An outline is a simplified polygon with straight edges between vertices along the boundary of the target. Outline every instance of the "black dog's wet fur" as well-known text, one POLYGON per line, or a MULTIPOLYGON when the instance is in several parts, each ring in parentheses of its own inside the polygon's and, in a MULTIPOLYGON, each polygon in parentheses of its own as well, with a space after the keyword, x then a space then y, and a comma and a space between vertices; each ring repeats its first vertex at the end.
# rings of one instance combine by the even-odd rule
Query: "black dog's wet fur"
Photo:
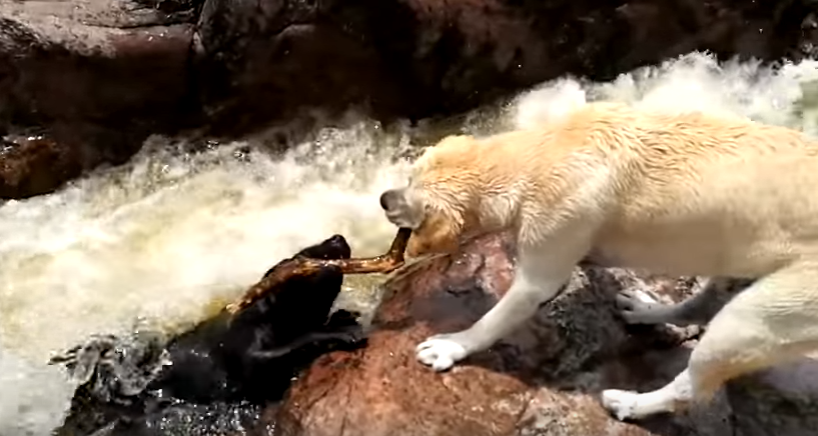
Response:
MULTIPOLYGON (((145 390, 162 393, 160 397, 142 401, 135 416, 133 406, 119 412, 131 418, 117 417, 119 429, 105 434, 152 434, 145 426, 150 414, 160 413, 164 407, 174 403, 209 404, 220 402, 246 402, 259 405, 282 398, 294 375, 322 353, 334 348, 357 347, 365 340, 353 313, 340 310, 327 317, 342 286, 343 275, 337 267, 328 267, 311 276, 293 278, 287 282, 272 296, 265 297, 231 318, 225 311, 172 340, 167 348, 172 362, 145 390)), ((323 259, 345 259, 351 256, 350 246, 342 236, 335 235, 318 244, 305 248, 295 255, 323 259)), ((72 421, 84 428, 82 414, 68 418, 63 429, 72 421)), ((89 434, 73 426, 74 430, 66 434, 89 434)), ((275 266, 264 275, 271 274, 275 266)))

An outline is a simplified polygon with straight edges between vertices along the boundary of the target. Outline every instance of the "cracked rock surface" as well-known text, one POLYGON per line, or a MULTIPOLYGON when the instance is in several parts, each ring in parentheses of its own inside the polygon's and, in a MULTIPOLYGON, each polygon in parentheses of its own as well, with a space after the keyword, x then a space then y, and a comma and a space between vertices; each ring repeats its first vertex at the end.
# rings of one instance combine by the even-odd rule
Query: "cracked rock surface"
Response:
POLYGON ((699 331, 666 326, 625 326, 615 313, 613 296, 619 289, 638 289, 658 295, 667 302, 678 301, 696 291, 700 282, 694 278, 675 279, 641 276, 628 271, 590 266, 578 268, 564 294, 543 307, 532 322, 488 351, 473 356, 448 372, 436 373, 416 362, 413 347, 429 335, 465 328, 486 312, 511 284, 513 266, 511 241, 503 235, 491 235, 468 242, 454 255, 422 260, 406 267, 385 284, 386 297, 375 316, 368 346, 353 352, 333 352, 320 358, 295 382, 284 403, 266 415, 277 423, 267 434, 294 436, 348 436, 525 435, 574 436, 597 435, 638 436, 763 436, 815 435, 818 428, 815 409, 818 398, 818 365, 810 359, 734 380, 710 403, 675 416, 659 416, 637 423, 621 423, 610 417, 597 401, 600 390, 608 388, 647 390, 662 386, 682 370, 699 331))

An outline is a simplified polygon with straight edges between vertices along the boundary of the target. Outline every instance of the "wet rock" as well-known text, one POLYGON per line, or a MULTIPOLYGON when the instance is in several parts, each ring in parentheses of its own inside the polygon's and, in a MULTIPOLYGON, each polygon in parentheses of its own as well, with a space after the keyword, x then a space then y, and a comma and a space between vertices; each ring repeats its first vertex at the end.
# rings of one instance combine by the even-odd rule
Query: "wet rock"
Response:
POLYGON ((285 122, 313 108, 332 113, 354 107, 377 117, 423 117, 454 114, 548 79, 572 73, 603 81, 644 64, 653 63, 693 50, 710 50, 721 56, 742 55, 771 60, 802 57, 813 52, 816 6, 805 0, 773 2, 620 1, 616 2, 551 0, 545 1, 478 0, 442 3, 426 0, 391 0, 321 1, 264 0, 249 3, 224 0, 92 0, 72 1, 44 0, 0 3, 0 121, 54 126, 88 137, 98 127, 127 145, 108 145, 125 153, 148 131, 158 133, 212 122, 222 134, 241 135, 275 121, 285 122))
POLYGON ((656 1, 622 0, 614 2, 549 0, 543 1, 476 0, 443 2, 427 0, 283 1, 238 2, 227 0, 207 0, 200 17, 195 49, 203 101, 222 131, 251 129, 267 120, 290 118, 306 107, 338 112, 352 105, 380 117, 394 116, 416 118, 454 114, 506 96, 519 89, 568 74, 604 81, 642 65, 654 63, 694 50, 709 50, 725 58, 736 54, 770 61, 786 57, 799 59, 810 53, 815 42, 810 15, 817 7, 800 0, 784 2, 739 2, 728 0, 705 2, 689 0, 656 1))
POLYGON ((162 125, 180 124, 181 103, 187 90, 187 58, 193 31, 195 5, 191 0, 183 11, 166 13, 144 1, 123 1, 89 0, 66 2, 46 1, 4 2, 0 4, 0 111, 4 120, 22 125, 57 122, 66 123, 85 123, 128 130, 151 129, 161 130, 162 125))
POLYGON ((217 0, 44 0, 0 2, 0 131, 9 125, 43 127, 60 142, 75 148, 77 166, 86 170, 102 162, 121 163, 131 156, 149 133, 169 134, 198 132, 231 137, 247 135, 273 125, 291 125, 296 119, 305 131, 352 108, 383 121, 453 115, 541 82, 569 74, 605 81, 629 70, 695 50, 709 50, 724 58, 735 54, 769 60, 810 56, 818 43, 815 21, 817 5, 807 0, 777 2, 620 0, 615 2, 592 0, 476 0, 443 2, 427 0, 271 0, 249 1, 217 0))
MULTIPOLYGON (((167 341, 156 332, 137 332, 127 337, 100 334, 52 359, 51 364, 63 364, 78 385, 68 418, 55 435, 109 435, 218 434, 238 431, 257 420, 260 406, 279 400, 297 372, 326 350, 355 348, 366 341, 355 314, 342 310, 329 314, 341 288, 343 276, 338 267, 327 267, 315 274, 294 277, 232 318, 224 311, 186 332, 167 341)), ((327 259, 346 259, 350 257, 350 247, 342 236, 336 235, 318 244, 305 248, 295 255, 327 259)), ((264 275, 269 274, 287 260, 283 260, 264 275)))
MULTIPOLYGON (((86 170, 104 162, 122 163, 137 151, 148 134, 184 127, 191 102, 188 75, 188 58, 197 6, 190 0, 157 1, 149 0, 119 1, 97 0, 65 1, 0 1, 0 132, 9 126, 41 127, 59 143, 72 148, 74 165, 86 170)), ((35 193, 21 192, 22 196, 35 193)))
POLYGON ((563 295, 543 307, 531 323, 485 352, 474 355, 448 372, 437 374, 415 361, 414 347, 430 334, 460 330, 477 320, 507 290, 512 278, 512 242, 500 234, 469 241, 454 255, 422 260, 403 269, 385 284, 386 297, 376 313, 366 347, 350 351, 337 351, 321 356, 295 381, 276 416, 275 436, 285 436, 479 435, 572 436, 583 435, 674 436, 691 435, 800 435, 816 429, 808 400, 818 398, 818 389, 806 388, 802 377, 818 382, 812 373, 785 371, 793 385, 809 393, 789 393, 779 389, 767 394, 752 385, 760 378, 751 376, 734 382, 711 403, 674 416, 659 416, 634 424, 615 421, 598 403, 599 391, 608 388, 651 390, 670 382, 684 367, 700 329, 665 326, 625 326, 615 313, 613 298, 618 290, 633 288, 659 295, 664 301, 679 301, 697 290, 701 282, 695 278, 672 279, 638 275, 625 270, 586 265, 577 270, 563 295), (778 414, 758 414, 782 408, 785 418, 772 418, 778 414))
POLYGON ((75 148, 49 138, 33 136, 35 137, 22 137, 12 141, 0 139, 0 199, 19 199, 50 192, 81 173, 81 168, 75 148))

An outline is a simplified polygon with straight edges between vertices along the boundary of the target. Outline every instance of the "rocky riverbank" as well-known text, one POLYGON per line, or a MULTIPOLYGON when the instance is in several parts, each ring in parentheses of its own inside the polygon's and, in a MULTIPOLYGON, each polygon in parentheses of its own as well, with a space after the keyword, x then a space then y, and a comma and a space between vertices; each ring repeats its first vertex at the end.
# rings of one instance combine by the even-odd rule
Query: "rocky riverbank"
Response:
MULTIPOLYGON (((709 50, 724 58, 736 55, 771 61, 787 58, 795 60, 814 54, 818 36, 817 6, 807 0, 777 2, 711 1, 538 1, 479 0, 438 2, 424 0, 288 1, 239 2, 224 0, 82 0, 72 1, 40 0, 0 3, 0 134, 20 128, 49 136, 68 158, 65 165, 78 168, 35 188, 2 192, 3 198, 20 198, 44 192, 101 163, 122 163, 138 150, 148 134, 197 130, 211 136, 238 137, 296 121, 307 123, 295 133, 309 131, 318 112, 330 119, 351 109, 383 121, 400 118, 417 119, 455 114, 500 99, 533 84, 569 74, 605 81, 623 72, 695 50, 709 50)), ((272 145, 286 146, 287 138, 272 135, 272 145)))

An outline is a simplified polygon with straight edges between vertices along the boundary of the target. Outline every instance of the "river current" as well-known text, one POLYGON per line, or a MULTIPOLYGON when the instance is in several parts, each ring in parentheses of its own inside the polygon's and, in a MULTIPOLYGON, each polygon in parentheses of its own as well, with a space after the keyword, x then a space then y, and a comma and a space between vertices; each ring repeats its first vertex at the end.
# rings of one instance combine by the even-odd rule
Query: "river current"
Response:
MULTIPOLYGON (((199 153, 189 153, 161 138, 151 138, 143 151, 124 166, 94 172, 53 194, 0 204, 0 436, 44 436, 61 423, 74 389, 61 366, 46 366, 49 357, 98 333, 121 334, 143 326, 170 334, 191 326, 237 296, 278 260, 338 232, 348 238, 355 256, 375 255, 386 250, 396 230, 384 219, 378 203, 379 192, 402 181, 409 161, 395 157, 414 145, 409 131, 384 132, 376 123, 364 119, 345 127, 315 132, 315 138, 277 156, 259 150, 252 140, 221 145, 199 153)), ((798 128, 814 136, 818 131, 818 64, 813 60, 772 70, 752 62, 718 64, 704 54, 691 54, 658 66, 634 70, 609 83, 588 83, 565 77, 523 92, 507 106, 492 108, 480 116, 459 117, 456 130, 481 134, 533 125, 589 100, 614 100, 662 111, 699 110, 798 128)), ((348 279, 341 304, 368 308, 377 302, 372 281, 348 279)))

